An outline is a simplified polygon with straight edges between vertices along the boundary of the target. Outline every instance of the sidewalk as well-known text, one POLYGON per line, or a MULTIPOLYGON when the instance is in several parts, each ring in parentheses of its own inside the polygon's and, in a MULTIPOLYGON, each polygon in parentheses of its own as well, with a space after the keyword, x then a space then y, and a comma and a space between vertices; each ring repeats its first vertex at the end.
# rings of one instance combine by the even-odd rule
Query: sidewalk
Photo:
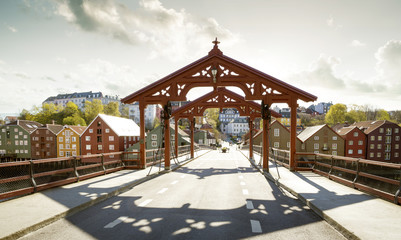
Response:
MULTIPOLYGON (((386 201, 337 183, 327 178, 311 172, 292 172, 281 166, 276 167, 273 163, 269 162, 269 173, 265 173, 266 177, 275 182, 279 186, 290 192, 305 203, 314 211, 349 239, 370 239, 374 240, 383 239, 387 240, 392 239, 397 240, 401 239, 401 206, 386 201)), ((260 155, 254 154, 254 161, 252 161, 255 166, 260 162, 260 155)), ((243 150, 242 153, 249 158, 249 150, 243 150)))
MULTIPOLYGON (((159 166, 156 165, 152 168, 149 176, 150 167, 142 170, 124 170, 93 178, 79 182, 63 186, 28 195, 7 201, 0 202, 0 239, 16 239, 26 234, 58 220, 68 215, 72 214, 125 191, 143 182, 158 176, 159 166)), ((187 159, 187 155, 178 158, 178 164, 171 160, 171 169, 174 170, 191 161, 210 151, 211 150, 202 150, 195 153, 194 159, 187 159)), ((161 169, 164 170, 163 163, 161 169)))

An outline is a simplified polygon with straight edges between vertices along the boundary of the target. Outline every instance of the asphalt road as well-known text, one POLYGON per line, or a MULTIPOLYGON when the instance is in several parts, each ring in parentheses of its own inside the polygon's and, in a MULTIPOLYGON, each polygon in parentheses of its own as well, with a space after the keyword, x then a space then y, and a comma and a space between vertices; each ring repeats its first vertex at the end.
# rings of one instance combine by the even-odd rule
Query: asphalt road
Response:
POLYGON ((65 219, 60 220, 37 231, 26 235, 21 239, 248 239, 344 239, 344 237, 299 201, 267 180, 251 166, 247 159, 235 150, 228 153, 221 153, 213 151, 195 160, 176 171, 162 175, 139 185, 128 191, 85 210, 65 219))

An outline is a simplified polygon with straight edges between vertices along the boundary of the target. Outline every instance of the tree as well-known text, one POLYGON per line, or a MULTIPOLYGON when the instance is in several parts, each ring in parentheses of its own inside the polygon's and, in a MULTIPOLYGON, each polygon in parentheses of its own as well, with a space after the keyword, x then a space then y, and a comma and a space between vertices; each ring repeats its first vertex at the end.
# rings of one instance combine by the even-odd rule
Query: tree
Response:
POLYGON ((383 109, 379 109, 381 110, 378 110, 376 116, 376 120, 390 120, 390 116, 388 112, 383 109))
POLYGON ((345 116, 347 112, 347 106, 343 104, 336 104, 331 106, 329 112, 326 114, 325 121, 329 126, 332 126, 338 123, 344 123, 345 119, 345 116))
POLYGON ((85 126, 87 125, 85 121, 80 115, 81 114, 76 113, 71 116, 67 117, 63 119, 63 125, 76 125, 85 126))
POLYGON ((109 102, 108 104, 104 106, 104 113, 108 115, 120 117, 121 115, 120 111, 119 110, 119 103, 117 102, 109 102))
POLYGON ((121 111, 121 117, 125 118, 129 118, 129 107, 128 106, 124 106, 121 111))
POLYGON ((48 124, 53 123, 54 120, 56 120, 58 111, 58 108, 52 103, 50 104, 46 103, 40 108, 36 109, 38 112, 35 116, 33 120, 43 124, 48 124))
POLYGON ((97 99, 94 99, 93 102, 87 101, 85 102, 84 117, 87 124, 91 123, 99 113, 103 113, 103 105, 101 101, 97 99))
POLYGON ((34 118, 35 116, 31 114, 28 110, 24 109, 23 109, 20 114, 18 118, 18 119, 23 120, 35 121, 34 120, 34 118))

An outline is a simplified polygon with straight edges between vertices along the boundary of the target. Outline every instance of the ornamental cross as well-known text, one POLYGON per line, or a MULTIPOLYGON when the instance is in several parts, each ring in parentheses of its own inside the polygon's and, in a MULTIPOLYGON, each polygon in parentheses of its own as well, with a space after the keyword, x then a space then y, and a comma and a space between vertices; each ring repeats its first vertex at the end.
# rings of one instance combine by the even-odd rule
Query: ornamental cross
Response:
POLYGON ((214 43, 217 48, 217 44, 221 43, 217 40, 217 36, 216 39, 211 43, 214 43))

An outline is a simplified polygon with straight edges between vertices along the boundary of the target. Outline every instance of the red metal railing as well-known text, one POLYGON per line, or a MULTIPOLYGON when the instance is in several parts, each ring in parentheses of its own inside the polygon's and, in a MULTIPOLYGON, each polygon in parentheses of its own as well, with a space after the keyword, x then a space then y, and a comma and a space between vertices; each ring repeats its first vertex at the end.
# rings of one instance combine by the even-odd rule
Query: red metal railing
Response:
POLYGON ((127 168, 139 168, 139 152, 115 152, 110 153, 91 155, 35 160, 0 163, 0 199, 8 198, 35 192, 54 187, 63 185, 74 182, 117 171, 127 168))

